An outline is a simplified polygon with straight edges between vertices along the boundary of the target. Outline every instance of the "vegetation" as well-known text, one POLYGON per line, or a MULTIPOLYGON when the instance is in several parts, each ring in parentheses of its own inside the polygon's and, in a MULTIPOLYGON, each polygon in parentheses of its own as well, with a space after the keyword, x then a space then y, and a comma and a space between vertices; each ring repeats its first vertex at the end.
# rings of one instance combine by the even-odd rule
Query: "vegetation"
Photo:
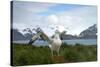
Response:
MULTIPOLYGON (((32 45, 18 44, 12 44, 12 64, 13 66, 30 65, 44 64, 48 64, 59 63, 59 62, 54 61, 52 58, 50 50, 48 46, 43 47, 45 46, 37 47, 32 45)), ((61 63, 77 62, 92 61, 96 61, 97 59, 97 46, 95 45, 83 45, 79 44, 73 45, 69 45, 65 43, 63 43, 60 50, 60 56, 61 54, 60 60, 56 60, 59 61, 61 60, 60 64, 61 63)))

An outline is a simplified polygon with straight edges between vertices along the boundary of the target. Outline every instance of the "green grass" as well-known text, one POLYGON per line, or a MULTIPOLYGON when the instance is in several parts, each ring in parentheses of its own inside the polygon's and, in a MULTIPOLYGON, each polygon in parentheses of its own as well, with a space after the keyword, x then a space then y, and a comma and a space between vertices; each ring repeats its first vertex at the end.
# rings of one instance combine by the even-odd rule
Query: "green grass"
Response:
MULTIPOLYGON (((16 44, 12 44, 12 64, 13 66, 30 65, 46 64, 51 64, 56 63, 52 61, 51 57, 51 53, 49 47, 45 46, 47 47, 38 47, 30 45, 24 45, 20 44, 22 45, 16 44)), ((79 44, 73 45, 68 45, 64 43, 63 43, 60 50, 60 54, 64 59, 65 60, 64 63, 75 62, 79 62, 92 61, 96 61, 97 59, 97 46, 95 45, 83 45, 79 44)))

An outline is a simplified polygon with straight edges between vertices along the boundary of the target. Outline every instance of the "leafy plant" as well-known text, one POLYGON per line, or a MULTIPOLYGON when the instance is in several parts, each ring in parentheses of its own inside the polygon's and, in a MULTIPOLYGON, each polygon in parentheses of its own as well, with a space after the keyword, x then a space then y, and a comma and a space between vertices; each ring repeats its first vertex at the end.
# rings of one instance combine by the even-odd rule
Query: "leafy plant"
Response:
MULTIPOLYGON (((12 52, 13 56, 12 54, 13 61, 13 65, 15 66, 24 65, 30 65, 45 64, 49 64, 56 63, 58 62, 54 62, 52 61, 51 52, 48 46, 44 47, 46 46, 43 46, 39 47, 31 45, 19 44, 12 44, 12 48, 13 46, 12 50, 13 54, 12 52)), ((60 49, 60 54, 63 59, 64 59, 64 63, 69 62, 67 63, 72 62, 76 62, 91 61, 96 61, 97 59, 97 46, 95 45, 80 45, 82 44, 71 45, 64 43, 63 43, 60 49)))

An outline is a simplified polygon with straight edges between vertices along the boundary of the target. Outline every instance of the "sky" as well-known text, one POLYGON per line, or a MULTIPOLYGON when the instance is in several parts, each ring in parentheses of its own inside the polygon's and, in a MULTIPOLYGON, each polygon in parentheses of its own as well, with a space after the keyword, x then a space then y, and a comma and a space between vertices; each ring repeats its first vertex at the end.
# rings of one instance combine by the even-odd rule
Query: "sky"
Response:
POLYGON ((13 4, 13 28, 17 29, 22 32, 23 29, 28 28, 36 28, 36 26, 38 26, 42 28, 45 33, 51 36, 51 35, 55 33, 53 32, 57 29, 61 32, 65 30, 68 32, 66 34, 78 35, 81 34, 79 33, 86 29, 90 26, 95 25, 93 24, 97 24, 97 6, 91 5, 84 5, 68 4, 62 4, 52 3, 48 3, 32 2, 18 1, 14 1, 13 4))

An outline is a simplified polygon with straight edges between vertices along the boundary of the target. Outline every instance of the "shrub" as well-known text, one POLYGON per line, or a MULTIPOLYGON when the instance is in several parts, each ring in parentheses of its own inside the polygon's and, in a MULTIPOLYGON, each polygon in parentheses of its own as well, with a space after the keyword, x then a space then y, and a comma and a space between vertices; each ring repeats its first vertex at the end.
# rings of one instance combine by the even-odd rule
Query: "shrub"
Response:
MULTIPOLYGON (((52 62, 51 56, 51 52, 49 47, 45 46, 47 47, 38 47, 30 45, 13 44, 12 43, 13 49, 12 47, 13 57, 12 55, 13 60, 13 64, 14 66, 19 65, 29 65, 44 64, 51 64, 56 62, 52 62)), ((90 61, 96 61, 97 59, 97 46, 95 45, 89 45, 89 46, 78 44, 74 45, 74 46, 66 44, 67 43, 63 43, 60 49, 60 54, 65 60, 65 62, 75 62, 90 61)))

